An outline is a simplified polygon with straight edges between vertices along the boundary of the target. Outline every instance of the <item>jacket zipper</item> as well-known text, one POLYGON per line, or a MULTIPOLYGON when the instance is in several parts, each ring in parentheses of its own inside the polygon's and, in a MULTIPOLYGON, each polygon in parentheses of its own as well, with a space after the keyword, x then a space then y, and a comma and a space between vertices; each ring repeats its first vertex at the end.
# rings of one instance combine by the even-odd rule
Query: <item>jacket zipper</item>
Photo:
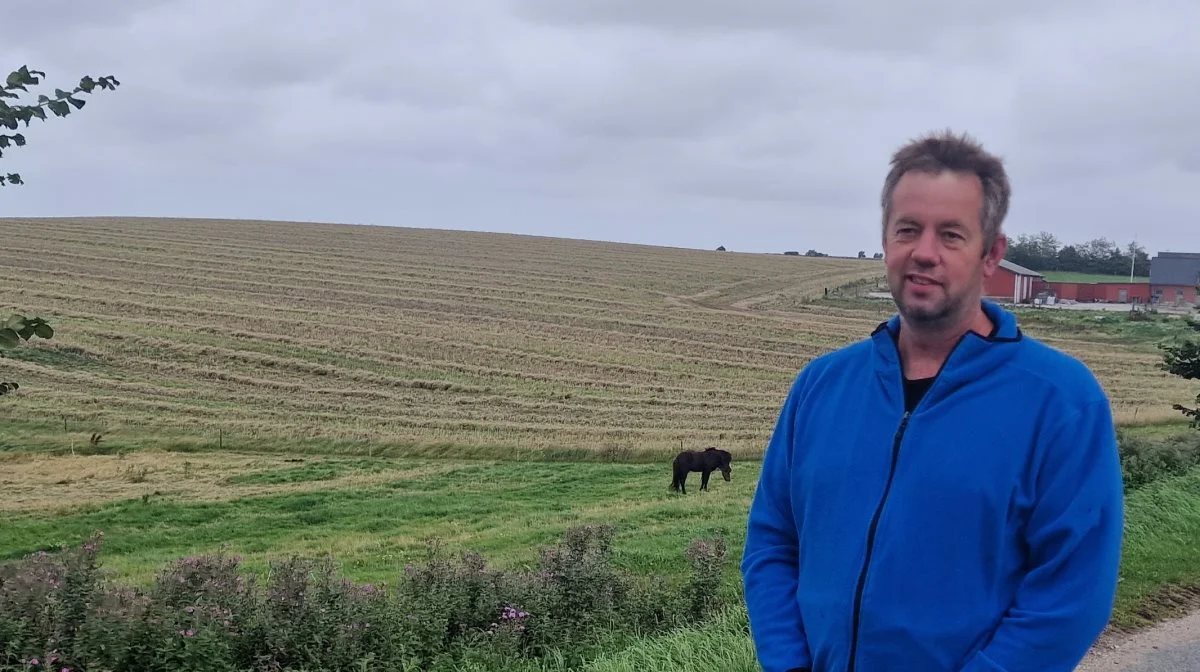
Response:
POLYGON ((871 561, 877 527, 891 488, 897 464, 901 442, 911 415, 911 411, 906 411, 902 419, 894 438, 890 468, 888 478, 883 493, 872 518, 868 533, 866 554, 860 574, 856 590, 853 615, 853 625, 848 672, 855 672, 856 658, 859 633, 861 607, 868 569, 871 561))

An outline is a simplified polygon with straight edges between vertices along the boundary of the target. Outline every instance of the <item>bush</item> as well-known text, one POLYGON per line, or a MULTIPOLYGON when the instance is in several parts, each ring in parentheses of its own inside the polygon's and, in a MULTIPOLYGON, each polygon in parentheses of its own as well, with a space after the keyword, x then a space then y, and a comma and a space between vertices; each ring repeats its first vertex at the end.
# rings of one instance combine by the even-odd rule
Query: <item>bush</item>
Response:
POLYGON ((1200 466, 1200 437, 1189 434, 1179 435, 1162 442, 1152 442, 1131 436, 1122 429, 1118 429, 1118 443, 1124 484, 1126 492, 1165 478, 1182 475, 1194 467, 1200 466))
POLYGON ((643 635, 696 621, 717 608, 726 546, 721 538, 693 541, 685 554, 691 565, 690 578, 678 586, 661 576, 634 577, 617 569, 612 558, 614 528, 607 525, 587 525, 568 529, 558 545, 542 550, 535 568, 515 572, 489 568, 478 553, 449 554, 433 539, 422 562, 409 564, 393 587, 356 583, 338 575, 333 558, 291 558, 271 562, 263 585, 241 571, 240 559, 219 554, 182 558, 164 567, 147 589, 115 585, 98 566, 99 534, 78 547, 35 553, 0 567, 0 670, 179 670, 357 670, 373 667, 396 670, 485 669, 577 651, 620 632, 643 635))
POLYGON ((725 562, 727 550, 723 537, 719 535, 712 540, 693 540, 689 546, 686 554, 692 566, 691 579, 686 588, 688 612, 692 618, 701 619, 720 606, 719 592, 722 580, 722 568, 725 562))

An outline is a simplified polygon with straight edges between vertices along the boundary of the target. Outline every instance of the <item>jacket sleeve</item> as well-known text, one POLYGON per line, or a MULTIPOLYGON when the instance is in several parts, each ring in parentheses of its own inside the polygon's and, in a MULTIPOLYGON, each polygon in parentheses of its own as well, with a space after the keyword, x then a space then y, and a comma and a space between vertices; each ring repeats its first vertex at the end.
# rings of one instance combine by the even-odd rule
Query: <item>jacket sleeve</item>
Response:
POLYGON ((1111 618, 1118 578, 1124 521, 1122 476, 1114 425, 1107 400, 1094 401, 1065 416, 1047 437, 1035 483, 1037 497, 1027 521, 1026 536, 1029 552, 1029 567, 1015 599, 993 634, 989 643, 968 661, 962 672, 1012 672, 1028 670, 1071 672, 1084 657, 1111 618))
POLYGON ((796 599, 798 560, 798 536, 792 511, 790 485, 792 481, 790 471, 799 380, 792 387, 779 415, 775 428, 766 448, 755 493, 750 506, 741 569, 752 638, 758 660, 764 672, 786 672, 811 668, 811 658, 796 599))

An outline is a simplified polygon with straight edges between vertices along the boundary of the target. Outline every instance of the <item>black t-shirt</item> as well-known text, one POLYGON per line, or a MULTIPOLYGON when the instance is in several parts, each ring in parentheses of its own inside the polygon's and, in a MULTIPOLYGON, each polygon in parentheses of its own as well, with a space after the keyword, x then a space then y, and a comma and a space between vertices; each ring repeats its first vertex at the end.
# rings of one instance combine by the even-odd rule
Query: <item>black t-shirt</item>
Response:
MULTIPOLYGON (((936 380, 936 376, 918 379, 914 379, 904 378, 904 385, 905 403, 906 411, 911 412, 916 406, 924 395, 936 380)), ((992 330, 987 338, 994 338, 998 330, 998 326, 993 320, 992 330)), ((898 336, 893 336, 894 340, 898 343, 898 336)))
POLYGON ((912 411, 936 379, 936 376, 912 380, 905 378, 904 383, 905 403, 906 411, 912 411))

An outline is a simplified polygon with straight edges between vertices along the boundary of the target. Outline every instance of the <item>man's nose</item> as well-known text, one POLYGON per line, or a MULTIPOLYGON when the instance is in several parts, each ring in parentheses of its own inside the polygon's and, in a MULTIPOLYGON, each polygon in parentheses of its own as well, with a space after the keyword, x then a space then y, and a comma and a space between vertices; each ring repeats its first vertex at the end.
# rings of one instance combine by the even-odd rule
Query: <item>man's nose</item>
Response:
POLYGON ((916 260, 926 264, 931 264, 936 263, 938 256, 937 237, 936 232, 925 231, 919 238, 912 252, 912 257, 916 260))

